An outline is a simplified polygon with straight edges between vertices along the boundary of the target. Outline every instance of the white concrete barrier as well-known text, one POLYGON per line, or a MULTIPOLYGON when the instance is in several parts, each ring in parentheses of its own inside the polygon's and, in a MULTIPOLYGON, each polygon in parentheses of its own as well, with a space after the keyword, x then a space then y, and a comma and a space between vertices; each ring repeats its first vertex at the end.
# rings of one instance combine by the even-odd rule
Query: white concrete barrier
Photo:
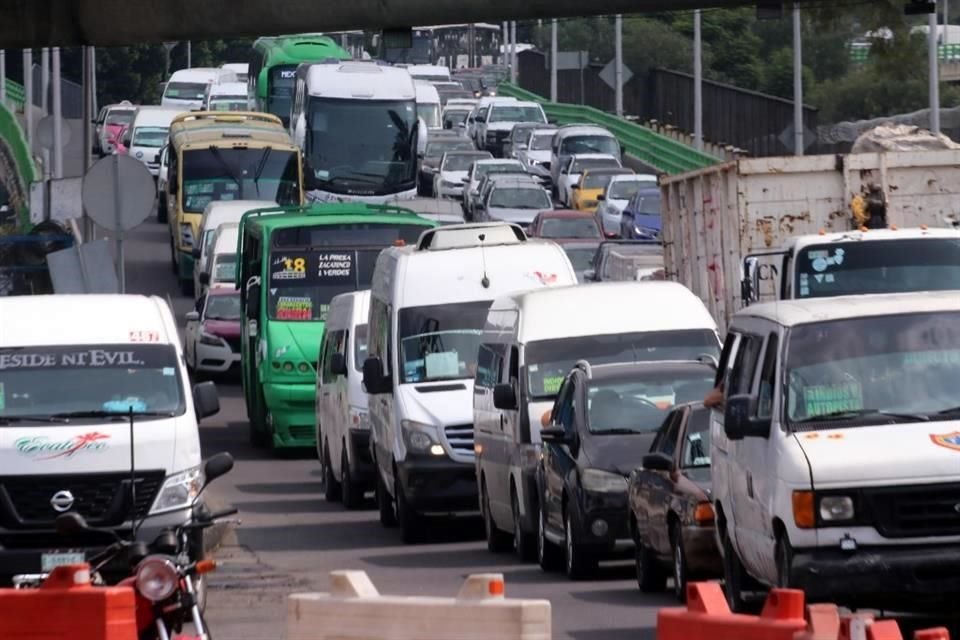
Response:
POLYGON ((455 598, 381 595, 364 571, 338 571, 330 573, 331 593, 291 594, 288 599, 287 640, 551 640, 551 606, 548 600, 506 599, 502 574, 476 574, 468 577, 455 598))

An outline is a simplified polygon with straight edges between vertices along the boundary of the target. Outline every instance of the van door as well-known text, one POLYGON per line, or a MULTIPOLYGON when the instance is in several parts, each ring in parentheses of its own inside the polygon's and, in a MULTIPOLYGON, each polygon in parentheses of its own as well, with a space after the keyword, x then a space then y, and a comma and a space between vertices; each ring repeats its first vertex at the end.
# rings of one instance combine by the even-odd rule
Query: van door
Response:
POLYGON ((502 434, 503 412, 495 407, 493 401, 493 389, 502 379, 505 345, 487 342, 480 345, 478 353, 478 362, 474 390, 474 427, 476 443, 480 445, 481 450, 478 456, 478 482, 481 488, 485 484, 490 502, 491 513, 497 523, 503 522, 503 496, 500 488, 503 484, 502 477, 508 474, 507 460, 505 459, 502 434))

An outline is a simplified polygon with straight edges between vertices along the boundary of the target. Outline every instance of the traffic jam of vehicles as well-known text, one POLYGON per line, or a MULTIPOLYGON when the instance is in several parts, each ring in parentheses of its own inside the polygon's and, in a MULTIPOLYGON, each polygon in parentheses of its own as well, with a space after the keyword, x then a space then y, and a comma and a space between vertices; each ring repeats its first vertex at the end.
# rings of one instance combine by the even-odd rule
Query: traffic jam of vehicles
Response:
POLYGON ((424 540, 436 514, 476 519, 491 553, 508 553, 574 580, 590 579, 602 561, 633 562, 640 592, 670 591, 683 602, 690 580, 722 580, 730 607, 741 612, 770 587, 800 587, 809 598, 861 607, 955 606, 960 558, 960 301, 960 235, 949 214, 960 180, 956 151, 910 151, 830 157, 745 159, 684 174, 660 175, 631 158, 612 131, 592 123, 553 123, 540 103, 495 94, 490 78, 503 69, 466 70, 358 59, 326 36, 259 38, 250 64, 174 72, 158 105, 111 104, 98 115, 96 153, 128 153, 146 165, 157 181, 157 222, 165 226, 171 269, 194 307, 180 319, 161 298, 127 295, 0 297, 0 420, 5 440, 0 496, 0 580, 29 589, 58 566, 92 558, 107 583, 131 580, 157 614, 143 624, 163 636, 189 622, 202 629, 208 570, 202 531, 236 512, 208 510, 202 490, 234 465, 228 452, 201 459, 200 422, 220 409, 214 378, 234 372, 241 380, 250 443, 263 449, 315 449, 326 500, 350 509, 375 507, 380 523, 409 545, 424 540), (715 185, 710 206, 702 206, 706 184, 715 185))

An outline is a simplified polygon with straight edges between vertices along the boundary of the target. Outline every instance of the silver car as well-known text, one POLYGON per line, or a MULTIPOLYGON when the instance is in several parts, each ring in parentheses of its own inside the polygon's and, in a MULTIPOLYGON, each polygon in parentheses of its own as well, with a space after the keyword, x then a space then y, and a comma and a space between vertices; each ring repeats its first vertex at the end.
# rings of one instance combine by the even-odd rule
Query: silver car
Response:
POLYGON ((489 192, 480 210, 481 220, 495 222, 507 222, 517 224, 525 229, 529 227, 538 214, 543 211, 552 210, 553 204, 549 194, 535 179, 521 179, 514 181, 503 181, 496 184, 489 192))

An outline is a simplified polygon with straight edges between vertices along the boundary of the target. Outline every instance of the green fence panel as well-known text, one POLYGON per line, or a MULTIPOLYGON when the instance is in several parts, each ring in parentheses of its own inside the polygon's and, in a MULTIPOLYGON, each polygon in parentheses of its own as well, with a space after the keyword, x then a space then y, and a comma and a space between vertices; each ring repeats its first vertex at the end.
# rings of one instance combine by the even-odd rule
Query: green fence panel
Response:
POLYGON ((13 104, 18 110, 22 110, 25 102, 25 89, 22 85, 10 79, 6 79, 6 98, 9 103, 13 104))
MULTIPOLYGON (((29 226, 29 192, 31 184, 39 179, 38 170, 30 152, 24 133, 16 117, 6 105, 0 104, 0 144, 4 147, 0 151, 11 164, 14 175, 0 176, 9 190, 16 207, 22 230, 26 231, 29 226)), ((9 166, 7 161, 2 164, 9 166)))
POLYGON ((657 133, 650 129, 592 107, 550 102, 541 96, 509 83, 502 83, 497 90, 499 95, 515 97, 521 100, 537 102, 541 104, 547 116, 558 124, 568 124, 579 123, 600 125, 610 130, 618 139, 628 154, 659 170, 672 175, 711 166, 722 161, 711 155, 701 152, 687 145, 657 133))

